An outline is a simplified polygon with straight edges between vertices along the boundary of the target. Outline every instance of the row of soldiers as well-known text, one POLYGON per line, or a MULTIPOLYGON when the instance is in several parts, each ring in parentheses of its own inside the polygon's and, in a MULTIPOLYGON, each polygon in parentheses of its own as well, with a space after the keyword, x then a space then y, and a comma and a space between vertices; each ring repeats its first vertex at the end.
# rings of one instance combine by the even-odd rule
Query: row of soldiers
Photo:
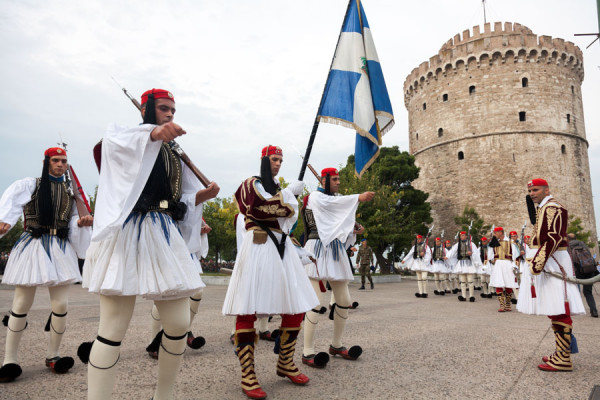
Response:
POLYGON ((529 245, 530 236, 525 236, 520 241, 516 231, 511 231, 506 238, 503 227, 494 227, 491 240, 486 237, 481 238, 477 247, 466 231, 460 232, 460 239, 453 246, 450 240, 443 241, 442 237, 436 237, 433 245, 429 246, 427 240, 421 235, 416 235, 415 243, 407 255, 402 261, 404 268, 415 272, 417 276, 418 291, 414 295, 419 298, 427 298, 428 274, 433 274, 435 285, 434 295, 456 294, 460 292, 457 300, 475 302, 474 290, 482 290, 481 298, 491 298, 496 293, 500 304, 499 312, 512 312, 511 304, 517 304, 517 300, 522 273, 527 274, 525 255, 529 245))

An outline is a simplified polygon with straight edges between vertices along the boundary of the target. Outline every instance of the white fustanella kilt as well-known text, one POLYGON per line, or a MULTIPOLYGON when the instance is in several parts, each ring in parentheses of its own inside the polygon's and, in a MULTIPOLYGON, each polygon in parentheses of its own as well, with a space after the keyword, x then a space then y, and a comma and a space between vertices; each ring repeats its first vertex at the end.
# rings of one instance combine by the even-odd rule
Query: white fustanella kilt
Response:
POLYGON ((83 274, 83 287, 88 288, 90 292, 111 296, 122 296, 141 295, 145 298, 155 300, 166 300, 190 296, 205 286, 199 275, 197 267, 176 224, 171 217, 166 214, 157 212, 149 212, 144 214, 132 213, 125 222, 122 229, 106 239, 92 243, 87 251, 83 274))
POLYGON ((515 279, 515 275, 513 271, 514 263, 508 260, 496 260, 492 269, 492 272, 490 276, 490 285, 496 288, 518 288, 519 286, 515 279))
POLYGON ((338 240, 331 242, 328 246, 324 247, 319 239, 309 239, 305 245, 305 250, 315 255, 318 264, 311 263, 306 265, 306 272, 310 279, 333 281, 351 281, 354 279, 347 254, 340 241, 338 240))
POLYGON ((458 260, 454 267, 453 272, 453 273, 460 274, 476 274, 477 272, 477 268, 473 263, 469 257, 468 259, 466 259, 458 260))
POLYGON ((428 262, 421 258, 415 258, 409 257, 405 263, 407 268, 412 271, 417 272, 432 272, 432 265, 428 262))
MULTIPOLYGON (((285 242, 285 251, 283 261, 273 242, 269 237, 264 244, 253 243, 254 230, 250 230, 244 234, 243 244, 239 250, 222 309, 223 315, 251 315, 296 314, 303 313, 319 305, 319 301, 304 269, 294 245, 288 237, 285 242)), ((281 241, 281 234, 273 232, 277 239, 281 241)))
POLYGON ((35 238, 28 232, 23 232, 13 247, 3 275, 2 283, 9 285, 22 286, 54 286, 70 284, 81 281, 81 275, 79 271, 78 260, 76 253, 67 239, 61 239, 44 233, 40 238, 35 238))
MULTIPOLYGON (((534 277, 536 295, 533 299, 530 289, 523 286, 523 290, 519 291, 519 302, 523 302, 523 305, 532 304, 532 306, 519 308, 517 303, 517 309, 523 313, 541 315, 560 315, 565 313, 565 284, 563 280, 542 272, 542 273, 534 277)), ((585 310, 580 293, 576 284, 566 282, 566 297, 568 301, 571 315, 581 314, 585 314, 585 310)), ((559 250, 554 253, 554 257, 561 264, 565 271, 567 276, 574 277, 572 262, 567 250, 559 250)), ((554 259, 550 257, 544 267, 544 271, 549 271, 561 274, 560 268, 554 259)), ((528 260, 535 256, 537 249, 529 249, 527 256, 528 260)))
POLYGON ((436 260, 438 261, 434 261, 432 267, 432 271, 430 272, 436 273, 440 273, 445 274, 450 273, 450 271, 445 261, 443 260, 436 260))

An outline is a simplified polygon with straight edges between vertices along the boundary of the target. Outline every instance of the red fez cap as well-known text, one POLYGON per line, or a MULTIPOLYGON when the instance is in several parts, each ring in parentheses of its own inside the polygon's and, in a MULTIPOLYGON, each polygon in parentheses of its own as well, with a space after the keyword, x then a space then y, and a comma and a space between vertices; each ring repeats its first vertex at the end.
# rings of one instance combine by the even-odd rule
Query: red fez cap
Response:
POLYGON ((141 99, 141 105, 144 105, 148 100, 149 94, 153 94, 155 99, 166 98, 171 100, 175 102, 174 97, 171 92, 168 91, 163 89, 157 89, 153 88, 153 89, 148 90, 142 94, 141 99))
POLYGON ((58 147, 50 147, 52 148, 48 148, 44 153, 44 156, 50 157, 57 156, 66 156, 66 150, 62 148, 58 147))
POLYGON ((461 231, 460 233, 461 235, 465 235, 468 233, 465 231, 461 231))
POLYGON ((538 186, 548 186, 548 184, 546 180, 538 178, 534 179, 533 179, 527 183, 527 187, 538 186))
POLYGON ((485 237, 483 237, 482 236, 481 241, 487 241, 489 240, 485 237))
POLYGON ((419 239, 423 238, 423 236, 419 234, 418 235, 417 233, 416 238, 419 239))
POLYGON ((437 237, 436 236, 435 241, 441 241, 441 238, 437 237))
POLYGON ((267 156, 273 155, 277 155, 282 156, 282 150, 281 148, 277 146, 273 146, 269 145, 264 147, 261 152, 261 158, 267 156))
POLYGON ((321 177, 326 177, 328 173, 331 176, 339 176, 339 173, 336 168, 326 168, 321 171, 321 177))
POLYGON ((511 235, 517 235, 519 234, 515 231, 512 231, 508 234, 511 235))
POLYGON ((530 236, 527 235, 523 238, 527 239, 530 239, 530 236))
POLYGON ((494 228, 494 232, 498 232, 502 231, 502 232, 504 231, 502 227, 499 226, 494 228))
POLYGON ((451 239, 450 241, 449 239, 444 242, 446 243, 451 243, 451 239))

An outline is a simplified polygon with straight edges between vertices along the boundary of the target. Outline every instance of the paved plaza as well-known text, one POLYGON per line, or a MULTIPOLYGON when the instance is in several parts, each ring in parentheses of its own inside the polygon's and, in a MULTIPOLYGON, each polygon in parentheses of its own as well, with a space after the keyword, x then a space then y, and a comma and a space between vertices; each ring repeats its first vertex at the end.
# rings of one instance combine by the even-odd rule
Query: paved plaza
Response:
MULTIPOLYGON (((358 344, 363 347, 364 353, 356 362, 333 358, 324 370, 311 369, 301 364, 302 334, 299 339, 295 360, 299 368, 312 379, 306 387, 296 386, 275 374, 276 359, 271 342, 259 341, 256 351, 257 376, 269 399, 484 399, 588 399, 595 385, 600 385, 600 320, 587 315, 574 317, 574 330, 581 353, 574 355, 575 370, 570 373, 551 373, 539 371, 536 367, 542 356, 553 352, 554 338, 547 317, 525 315, 515 312, 502 314, 497 312, 498 300, 477 298, 475 303, 457 301, 456 295, 434 296, 431 282, 429 299, 415 298, 416 281, 405 279, 400 282, 376 284, 375 290, 359 291, 356 283, 350 285, 351 296, 361 304, 356 310, 351 310, 344 341, 347 346, 358 344)), ((77 284, 71 290, 68 323, 61 354, 76 358, 74 368, 67 375, 54 375, 43 366, 48 337, 43 330, 49 313, 48 291, 40 287, 28 317, 29 325, 23 336, 19 353, 23 374, 14 383, 0 385, 0 399, 85 399, 87 367, 77 359, 76 351, 80 342, 95 339, 99 318, 98 297, 88 293, 77 284)), ((229 340, 234 318, 220 315, 226 287, 209 285, 205 290, 199 313, 194 321, 193 332, 206 338, 207 344, 199 350, 186 350, 174 396, 178 399, 246 399, 240 388, 240 367, 229 340)), ((129 330, 123 342, 113 399, 151 399, 157 371, 157 362, 146 355, 145 348, 150 341, 150 313, 152 302, 139 298, 129 330)), ((317 329, 316 345, 317 351, 327 351, 333 326, 324 314, 317 329)), ((0 287, 0 312, 5 315, 11 307, 13 291, 8 287, 0 287)), ((0 348, 3 356, 6 328, 0 327, 0 348)), ((270 325, 271 330, 278 326, 280 319, 276 316, 270 325)), ((596 284, 595 297, 600 300, 596 284)))

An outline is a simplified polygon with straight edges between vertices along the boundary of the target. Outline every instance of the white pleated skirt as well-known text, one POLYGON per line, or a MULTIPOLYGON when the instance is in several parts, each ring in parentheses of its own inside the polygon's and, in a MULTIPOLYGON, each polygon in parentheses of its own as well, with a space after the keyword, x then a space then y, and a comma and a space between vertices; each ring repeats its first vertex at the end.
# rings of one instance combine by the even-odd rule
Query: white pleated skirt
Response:
POLYGON ((99 242, 92 242, 87 252, 83 273, 83 286, 93 293, 114 296, 126 296, 139 295, 151 300, 166 300, 190 296, 205 286, 200 277, 197 268, 176 224, 171 217, 163 213, 149 212, 145 214, 132 213, 120 231, 108 238, 99 242))
POLYGON ((477 268, 472 262, 470 258, 468 259, 458 260, 454 267, 453 272, 457 274, 476 274, 477 272, 477 268))
POLYGON ((497 288, 518 288, 519 286, 515 279, 515 275, 513 271, 514 264, 510 261, 506 260, 497 260, 494 265, 490 277, 490 285, 497 288))
POLYGON ((426 262, 421 258, 414 258, 410 257, 406 262, 407 266, 408 269, 415 272, 432 272, 432 267, 431 263, 427 262, 426 262))
POLYGON ((532 298, 531 291, 531 285, 532 280, 536 289, 536 293, 537 295, 538 280, 538 276, 533 276, 530 271, 530 264, 526 262, 521 265, 521 279, 520 286, 519 295, 517 303, 517 311, 528 314, 536 314, 536 302, 534 298, 532 298), (530 293, 525 293, 527 291, 530 293))
POLYGON ((442 260, 437 260, 439 261, 434 261, 432 267, 432 271, 430 272, 436 273, 440 273, 445 274, 451 272, 448 268, 446 263, 442 260))
MULTIPOLYGON (((534 277, 536 297, 532 297, 531 290, 525 288, 519 292, 519 301, 526 305, 532 303, 532 307, 527 307, 523 306, 519 311, 529 314, 542 315, 560 315, 565 313, 565 284, 563 280, 542 272, 542 273, 534 277)), ((566 283, 566 297, 568 301, 571 315, 585 314, 585 309, 577 285, 572 283, 566 283)), ((573 269, 570 256, 566 250, 555 251, 554 256, 563 267, 567 276, 573 277, 573 269)), ((544 271, 550 271, 560 274, 560 268, 554 259, 551 256, 544 267, 544 271)), ((536 249, 531 249, 532 253, 528 253, 528 258, 532 257, 535 253, 536 249)))
MULTIPOLYGON (((239 250, 222 309, 223 315, 251 315, 296 314, 303 313, 319 305, 319 301, 291 240, 286 237, 284 257, 282 261, 273 242, 269 237, 264 244, 257 244, 253 243, 254 230, 250 230, 244 234, 243 244, 239 250)), ((274 233, 279 241, 282 234, 274 233)))
POLYGON ((68 240, 45 234, 38 238, 33 238, 29 232, 23 232, 13 247, 4 272, 2 283, 9 285, 22 286, 54 286, 70 284, 81 281, 77 256, 68 240))
POLYGON ((491 263, 488 262, 487 264, 483 264, 477 267, 477 274, 481 275, 485 275, 490 276, 491 274, 491 270, 490 272, 491 267, 491 263))
POLYGON ((309 239, 305 245, 305 250, 314 255, 318 265, 311 263, 306 265, 306 273, 310 279, 334 281, 351 281, 354 279, 347 254, 345 250, 339 241, 335 241, 324 247, 319 239, 309 239))

